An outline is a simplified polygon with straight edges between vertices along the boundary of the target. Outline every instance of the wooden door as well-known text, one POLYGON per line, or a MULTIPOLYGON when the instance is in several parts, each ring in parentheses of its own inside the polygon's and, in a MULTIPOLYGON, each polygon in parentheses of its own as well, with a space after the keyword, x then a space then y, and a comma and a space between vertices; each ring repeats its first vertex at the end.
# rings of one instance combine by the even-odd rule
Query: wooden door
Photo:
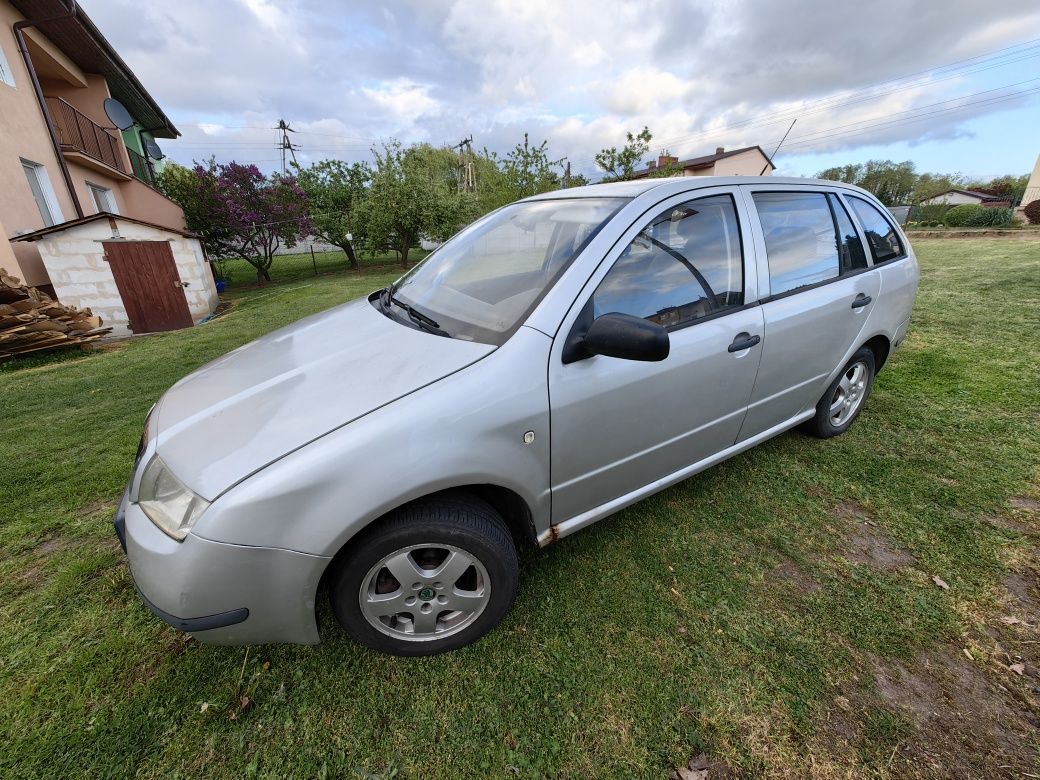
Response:
POLYGON ((130 327, 135 334, 171 330, 192 326, 193 322, 169 243, 164 241, 105 241, 103 245, 114 279, 130 321, 130 327))

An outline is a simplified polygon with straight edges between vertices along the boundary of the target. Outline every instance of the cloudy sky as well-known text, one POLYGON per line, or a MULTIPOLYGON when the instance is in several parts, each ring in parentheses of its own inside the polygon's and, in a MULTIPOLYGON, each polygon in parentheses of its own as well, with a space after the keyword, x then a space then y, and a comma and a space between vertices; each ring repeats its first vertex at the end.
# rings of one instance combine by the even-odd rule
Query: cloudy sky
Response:
POLYGON ((979 175, 1029 172, 1040 150, 1040 4, 1033 0, 981 3, 976 0, 786 0, 779 2, 668 0, 392 0, 382 3, 329 0, 179 0, 175 3, 141 3, 137 0, 80 0, 82 5, 182 131, 182 138, 162 144, 170 157, 184 163, 210 156, 257 163, 269 171, 280 165, 274 124, 283 117, 297 130, 300 162, 327 157, 366 159, 372 144, 386 138, 453 144, 472 134, 475 147, 505 152, 529 133, 536 143, 547 138, 553 157, 568 156, 575 171, 595 178, 594 151, 623 141, 625 131, 649 126, 655 136, 651 151, 691 156, 757 143, 770 152, 795 117, 798 121, 776 160, 781 173, 808 176, 827 166, 879 157, 915 160, 919 169, 979 175))

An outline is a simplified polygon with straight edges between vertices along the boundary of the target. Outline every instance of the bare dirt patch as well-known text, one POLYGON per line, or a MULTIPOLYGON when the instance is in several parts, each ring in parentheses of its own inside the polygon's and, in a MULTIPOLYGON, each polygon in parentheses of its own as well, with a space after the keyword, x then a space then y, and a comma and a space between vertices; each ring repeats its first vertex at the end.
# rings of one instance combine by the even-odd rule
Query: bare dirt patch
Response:
POLYGON ((994 678, 981 659, 971 660, 958 648, 946 647, 923 653, 911 663, 874 663, 876 692, 886 706, 907 718, 913 726, 914 731, 897 745, 890 763, 892 774, 897 777, 934 778, 1017 777, 1036 769, 1037 755, 1032 746, 1038 724, 1035 713, 994 678))
POLYGON ((810 595, 817 592, 820 588, 819 584, 812 576, 790 559, 785 559, 774 568, 769 576, 771 580, 786 583, 801 595, 810 595))
POLYGON ((1026 496, 1014 496, 1009 501, 1010 506, 1015 509, 1030 511, 1040 511, 1040 500, 1026 496))
POLYGON ((671 780, 735 780, 742 776, 740 772, 722 761, 711 757, 702 752, 692 756, 686 766, 677 768, 670 776, 671 780))
POLYGON ((867 565, 886 571, 893 571, 902 567, 913 565, 915 559, 910 554, 893 543, 874 520, 870 512, 864 507, 854 502, 842 502, 833 511, 837 517, 850 521, 851 529, 845 558, 855 564, 867 565))

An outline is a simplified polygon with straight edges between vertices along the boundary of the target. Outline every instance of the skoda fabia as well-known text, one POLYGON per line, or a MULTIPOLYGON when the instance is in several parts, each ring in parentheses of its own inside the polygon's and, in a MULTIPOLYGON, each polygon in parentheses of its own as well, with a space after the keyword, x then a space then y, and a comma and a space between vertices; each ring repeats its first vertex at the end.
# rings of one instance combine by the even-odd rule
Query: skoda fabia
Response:
POLYGON ((337 620, 356 641, 391 654, 423 655, 459 648, 491 630, 509 609, 517 591, 519 544, 546 545, 796 425, 821 438, 842 434, 862 411, 876 375, 905 336, 918 282, 918 266, 904 235, 873 195, 849 185, 803 179, 690 177, 607 184, 547 193, 506 206, 472 223, 392 285, 246 344, 180 380, 150 412, 133 474, 114 523, 140 594, 154 614, 203 641, 217 643, 318 642, 316 602, 327 593, 337 620))

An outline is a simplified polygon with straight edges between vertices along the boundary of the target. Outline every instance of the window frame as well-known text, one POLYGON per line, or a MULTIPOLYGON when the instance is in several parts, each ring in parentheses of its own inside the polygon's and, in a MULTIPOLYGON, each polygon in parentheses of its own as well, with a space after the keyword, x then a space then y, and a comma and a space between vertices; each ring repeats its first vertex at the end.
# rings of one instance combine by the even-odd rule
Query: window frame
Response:
MULTIPOLYGON (((744 227, 741 223, 740 202, 735 192, 729 189, 725 190, 702 195, 696 190, 687 193, 675 202, 663 201, 667 206, 660 204, 644 213, 632 226, 637 228, 630 238, 623 243, 610 262, 606 272, 596 282, 584 305, 588 310, 588 317, 591 317, 596 292, 609 275, 633 241, 638 237, 649 223, 658 219, 666 212, 688 203, 714 197, 729 197, 737 227, 737 239, 740 255, 740 268, 743 303, 738 306, 730 306, 686 322, 663 326, 669 334, 746 309, 758 304, 757 300, 749 304, 747 291, 748 283, 748 275, 747 261, 748 257, 744 227), (647 212, 653 215, 647 219, 647 212)), ((626 231, 627 238, 630 231, 626 231)))
POLYGON ((872 267, 885 265, 905 259, 909 256, 908 243, 888 211, 883 205, 876 203, 857 193, 843 192, 847 198, 842 198, 848 212, 859 232, 863 243, 867 251, 872 267), (897 256, 883 260, 878 260, 873 246, 867 238, 866 231, 858 214, 850 201, 853 198, 857 198, 876 209, 895 234, 901 251, 897 256))
POLYGON ((742 271, 744 283, 744 305, 727 308, 668 331, 673 333, 754 307, 759 305, 759 282, 756 270, 757 256, 751 233, 748 228, 750 218, 745 200, 740 194, 738 185, 697 186, 694 178, 685 190, 663 197, 659 197, 647 205, 629 221, 581 282, 580 287, 569 299, 568 307, 550 332, 557 335, 553 352, 564 363, 572 362, 567 358, 571 343, 580 337, 592 322, 592 298, 596 290, 631 242, 642 230, 649 220, 666 210, 694 200, 720 195, 729 195, 733 201, 741 243, 742 271))
MULTIPOLYGON (((820 288, 873 270, 872 255, 860 224, 856 219, 851 208, 841 197, 843 190, 838 187, 822 186, 814 183, 805 185, 795 184, 762 184, 740 185, 744 197, 750 226, 753 233, 759 279, 758 283, 759 289, 765 293, 758 298, 758 304, 764 304, 820 288), (839 273, 834 277, 773 295, 769 275, 768 256, 762 224, 753 197, 758 192, 767 193, 823 194, 830 210, 831 205, 827 195, 832 194, 837 195, 856 231, 868 261, 868 266, 840 274, 840 257, 838 267, 839 273)), ((838 234, 836 216, 831 212, 836 237, 838 234)))
POLYGON ((32 197, 38 208, 45 227, 50 227, 60 224, 65 221, 46 167, 39 163, 23 158, 19 158, 32 197), (36 195, 32 190, 32 185, 28 178, 31 171, 41 192, 43 203, 48 213, 44 214, 36 195))
POLYGON ((87 181, 85 183, 91 196, 91 198, 98 213, 109 213, 119 215, 118 204, 116 200, 114 191, 110 188, 87 181), (112 210, 102 208, 98 200, 98 192, 105 193, 111 202, 112 210))
POLYGON ((17 89, 14 74, 3 46, 0 44, 0 83, 1 83, 13 89, 17 89))

